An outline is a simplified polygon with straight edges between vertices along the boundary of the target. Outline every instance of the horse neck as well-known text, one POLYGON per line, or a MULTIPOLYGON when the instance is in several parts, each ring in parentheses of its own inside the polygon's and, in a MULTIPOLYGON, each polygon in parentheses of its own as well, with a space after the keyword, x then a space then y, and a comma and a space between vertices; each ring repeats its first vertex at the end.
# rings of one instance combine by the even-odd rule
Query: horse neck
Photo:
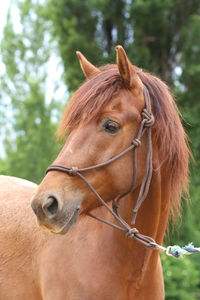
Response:
MULTIPOLYGON (((168 220, 170 200, 170 178, 166 176, 161 169, 153 173, 148 195, 139 210, 135 226, 141 234, 147 235, 155 239, 156 243, 162 244, 163 239, 168 220)), ((110 240, 110 250, 114 252, 121 260, 121 264, 125 271, 129 273, 129 270, 133 275, 132 280, 140 282, 144 274, 147 276, 146 273, 147 268, 153 270, 158 262, 158 256, 159 252, 156 250, 150 250, 146 248, 138 242, 126 237, 126 235, 114 229, 113 230, 113 234, 110 240), (120 251, 122 255, 120 256, 120 251)), ((121 215, 130 225, 132 217, 132 210, 136 201, 138 193, 138 190, 137 190, 121 201, 120 212, 121 215)), ((152 276, 152 270, 150 276, 152 276)))
MULTIPOLYGON (((140 208, 137 217, 135 227, 143 234, 148 235, 154 238, 158 238, 157 242, 162 243, 165 231, 167 224, 169 214, 170 200, 170 186, 171 182, 170 177, 166 172, 166 167, 164 166, 161 168, 153 171, 152 178, 148 194, 146 198, 140 208)), ((120 213, 122 217, 126 220, 128 224, 131 224, 132 215, 132 211, 136 202, 138 196, 139 190, 139 186, 132 194, 127 196, 124 200, 121 201, 120 209, 120 213)))

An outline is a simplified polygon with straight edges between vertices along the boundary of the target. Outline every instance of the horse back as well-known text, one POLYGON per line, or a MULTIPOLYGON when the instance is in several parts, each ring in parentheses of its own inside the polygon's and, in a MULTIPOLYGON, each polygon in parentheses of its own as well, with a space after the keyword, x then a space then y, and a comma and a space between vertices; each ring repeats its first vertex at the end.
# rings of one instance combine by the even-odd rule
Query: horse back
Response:
POLYGON ((38 292, 37 271, 37 265, 36 254, 39 249, 39 243, 41 243, 41 230, 37 226, 36 221, 30 206, 30 200, 34 191, 37 187, 37 185, 28 181, 14 177, 4 176, 0 175, 0 180, 0 258, 0 299, 12 300, 15 299, 31 299, 29 300, 41 299, 38 292), (38 240, 37 236, 40 237, 38 240))

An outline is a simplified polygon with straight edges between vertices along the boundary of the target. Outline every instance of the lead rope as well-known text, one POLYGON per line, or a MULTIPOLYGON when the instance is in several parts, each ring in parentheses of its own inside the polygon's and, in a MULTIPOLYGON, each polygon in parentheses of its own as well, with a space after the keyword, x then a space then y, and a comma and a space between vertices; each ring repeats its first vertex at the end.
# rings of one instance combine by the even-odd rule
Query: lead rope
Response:
POLYGON ((166 248, 156 243, 154 239, 148 236, 142 234, 135 228, 131 228, 120 215, 115 213, 107 204, 95 190, 92 185, 88 182, 84 176, 77 171, 76 175, 78 175, 85 183, 95 195, 99 200, 115 218, 121 225, 122 226, 119 226, 110 222, 106 220, 93 215, 94 214, 88 213, 88 217, 89 216, 110 226, 114 228, 122 231, 125 232, 127 237, 132 238, 133 238, 139 242, 145 247, 151 249, 155 249, 164 251, 168 256, 173 256, 177 258, 181 257, 185 255, 189 255, 195 253, 200 253, 200 248, 195 248, 192 243, 191 243, 186 246, 181 248, 181 247, 176 245, 174 246, 169 246, 166 248))

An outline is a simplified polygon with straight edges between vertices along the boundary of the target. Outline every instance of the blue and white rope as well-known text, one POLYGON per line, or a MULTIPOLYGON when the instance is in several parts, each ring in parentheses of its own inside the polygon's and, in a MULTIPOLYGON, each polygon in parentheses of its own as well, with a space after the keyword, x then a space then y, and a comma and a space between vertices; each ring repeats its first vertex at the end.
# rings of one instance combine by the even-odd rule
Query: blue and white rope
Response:
POLYGON ((169 246, 166 248, 157 244, 156 243, 156 248, 160 250, 165 251, 166 255, 171 256, 173 256, 177 258, 182 257, 185 255, 189 255, 195 253, 200 253, 200 248, 198 248, 194 247, 193 243, 189 243, 189 244, 183 247, 177 246, 179 245, 169 246))

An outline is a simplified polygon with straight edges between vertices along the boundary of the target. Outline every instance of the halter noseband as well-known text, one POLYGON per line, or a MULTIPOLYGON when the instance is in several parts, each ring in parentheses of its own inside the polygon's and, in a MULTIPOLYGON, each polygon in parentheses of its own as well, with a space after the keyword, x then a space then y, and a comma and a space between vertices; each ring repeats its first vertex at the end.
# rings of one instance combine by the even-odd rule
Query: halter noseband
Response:
POLYGON ((147 132, 148 145, 148 149, 146 159, 146 167, 145 174, 142 181, 140 188, 138 197, 133 212, 132 224, 135 224, 136 217, 138 212, 138 210, 145 199, 148 193, 151 180, 152 176, 152 147, 151 132, 151 128, 154 123, 154 117, 151 110, 151 105, 149 92, 145 85, 143 85, 143 91, 145 102, 145 107, 141 113, 142 119, 136 138, 134 138, 130 146, 112 158, 102 163, 84 168, 72 167, 68 167, 61 165, 52 165, 46 169, 46 174, 50 171, 59 171, 64 172, 72 176, 78 176, 81 178, 102 204, 111 213, 121 226, 117 225, 88 213, 88 215, 102 222, 115 228, 125 232, 127 236, 136 239, 146 247, 151 248, 158 248, 156 242, 150 237, 140 234, 136 228, 131 228, 126 222, 119 214, 118 210, 120 199, 124 197, 133 191, 136 183, 137 175, 137 149, 141 144, 141 139, 143 135, 147 132), (133 163, 133 178, 132 183, 130 188, 127 192, 123 194, 118 196, 114 201, 113 199, 112 210, 108 205, 101 197, 93 187, 81 173, 106 166, 111 163, 123 156, 131 150, 135 151, 134 152, 133 163))

